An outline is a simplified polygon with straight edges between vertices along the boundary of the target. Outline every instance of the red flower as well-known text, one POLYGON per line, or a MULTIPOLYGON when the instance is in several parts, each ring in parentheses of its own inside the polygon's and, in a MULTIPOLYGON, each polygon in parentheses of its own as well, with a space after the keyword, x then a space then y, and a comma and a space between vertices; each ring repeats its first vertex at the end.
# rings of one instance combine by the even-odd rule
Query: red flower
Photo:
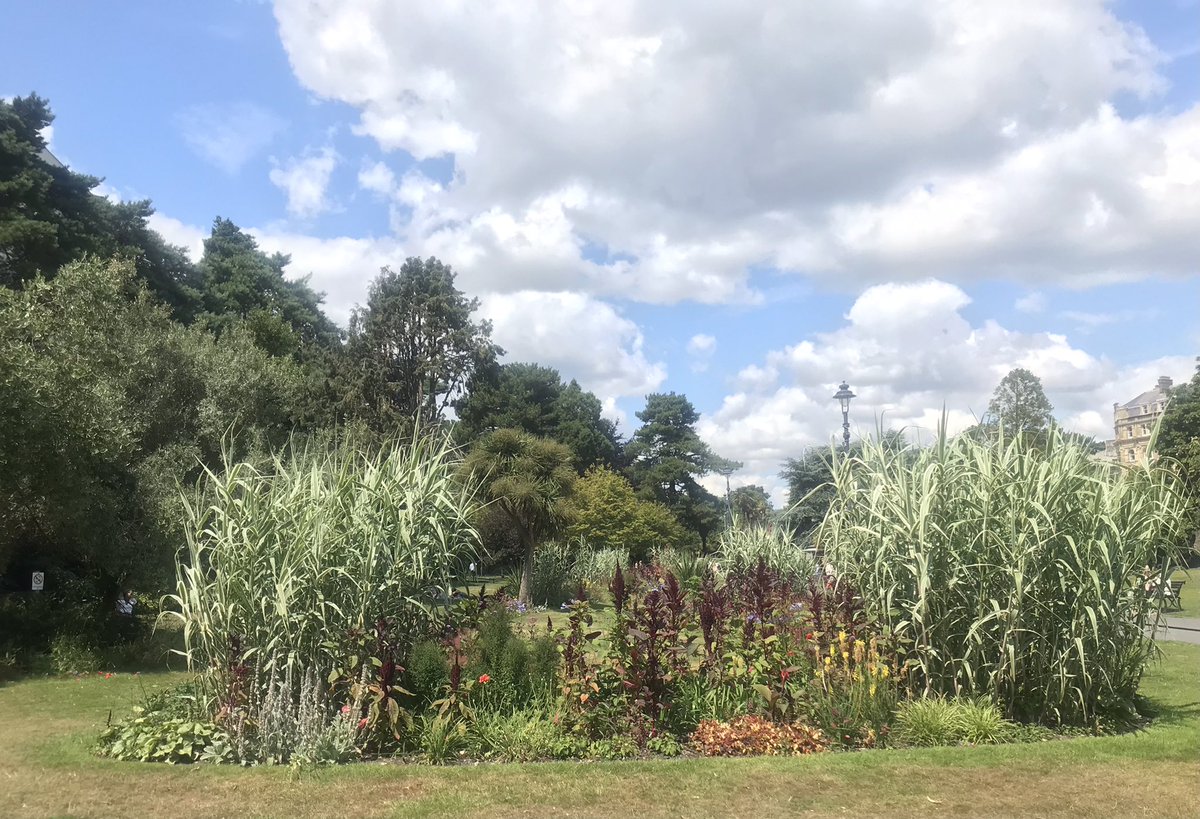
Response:
POLYGON ((368 722, 367 718, 362 718, 358 723, 358 730, 362 730, 366 728, 368 722))
POLYGON ((488 674, 482 674, 478 679, 479 684, 487 684, 492 680, 488 674))
POLYGON ((782 683, 783 682, 787 682, 790 676, 790 671, 786 669, 782 669, 780 673, 782 683))
POLYGON ((814 634, 810 631, 806 636, 806 640, 811 641, 814 639, 814 634))

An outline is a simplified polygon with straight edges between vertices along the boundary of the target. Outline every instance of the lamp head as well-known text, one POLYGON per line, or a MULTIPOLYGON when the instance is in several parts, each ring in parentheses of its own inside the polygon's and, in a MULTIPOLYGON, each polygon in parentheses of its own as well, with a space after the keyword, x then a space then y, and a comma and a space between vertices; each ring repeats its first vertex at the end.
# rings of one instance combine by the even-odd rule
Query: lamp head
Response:
POLYGON ((856 397, 854 393, 850 391, 849 384, 843 380, 839 387, 839 391, 832 397, 840 402, 843 413, 847 413, 850 405, 850 400, 856 397))

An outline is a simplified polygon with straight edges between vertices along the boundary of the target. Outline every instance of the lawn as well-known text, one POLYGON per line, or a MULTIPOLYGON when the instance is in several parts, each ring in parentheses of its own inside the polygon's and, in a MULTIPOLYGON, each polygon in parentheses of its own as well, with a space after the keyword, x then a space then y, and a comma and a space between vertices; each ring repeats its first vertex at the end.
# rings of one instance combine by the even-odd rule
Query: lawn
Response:
POLYGON ((94 758, 88 748, 109 714, 122 715, 149 689, 183 679, 177 674, 25 680, 0 687, 0 816, 448 816, 768 816, 786 814, 928 816, 1197 816, 1200 804, 1200 646, 1164 642, 1166 656, 1146 678, 1143 691, 1161 715, 1148 730, 1119 736, 1011 746, 829 754, 798 758, 461 766, 440 768, 374 763, 297 774, 288 770, 122 763, 94 758))

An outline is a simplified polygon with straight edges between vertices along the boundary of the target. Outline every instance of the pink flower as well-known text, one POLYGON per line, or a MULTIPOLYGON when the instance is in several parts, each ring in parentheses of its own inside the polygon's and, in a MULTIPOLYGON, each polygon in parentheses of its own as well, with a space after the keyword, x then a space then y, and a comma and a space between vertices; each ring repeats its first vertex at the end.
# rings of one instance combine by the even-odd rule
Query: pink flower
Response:
POLYGON ((363 730, 367 727, 368 722, 367 718, 362 718, 358 723, 358 730, 363 730))
POLYGON ((347 705, 343 705, 341 709, 341 713, 344 715, 349 713, 351 709, 349 704, 345 704, 347 705))

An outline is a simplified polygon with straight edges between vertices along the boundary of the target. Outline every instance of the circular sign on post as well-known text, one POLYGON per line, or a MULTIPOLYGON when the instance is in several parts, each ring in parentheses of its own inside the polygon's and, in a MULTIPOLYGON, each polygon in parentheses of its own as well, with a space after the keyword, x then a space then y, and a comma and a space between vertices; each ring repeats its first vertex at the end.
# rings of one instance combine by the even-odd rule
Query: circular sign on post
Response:
POLYGON ((44 589, 44 572, 32 572, 32 583, 31 587, 33 591, 39 591, 44 589))

